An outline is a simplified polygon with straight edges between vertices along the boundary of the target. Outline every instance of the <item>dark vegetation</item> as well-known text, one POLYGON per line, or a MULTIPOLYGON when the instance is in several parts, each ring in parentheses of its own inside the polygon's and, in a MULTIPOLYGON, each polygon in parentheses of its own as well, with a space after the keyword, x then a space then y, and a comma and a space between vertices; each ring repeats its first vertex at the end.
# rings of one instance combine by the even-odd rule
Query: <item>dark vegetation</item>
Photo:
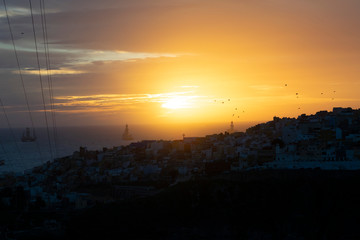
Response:
POLYGON ((226 175, 219 177, 198 179, 193 181, 179 184, 162 192, 154 197, 127 202, 123 202, 107 205, 102 205, 73 216, 67 225, 67 235, 73 237, 85 237, 110 238, 115 235, 125 239, 274 239, 360 239, 360 192, 359 188, 360 180, 359 172, 307 170, 287 171, 272 171, 250 172, 239 175, 226 175))
MULTIPOLYGON (((45 219, 56 219, 61 225, 56 234, 43 231, 32 235, 38 239, 49 239, 57 237, 61 239, 164 239, 360 239, 360 171, 286 170, 263 170, 232 174, 219 175, 212 177, 203 177, 187 182, 181 183, 166 189, 154 196, 130 201, 124 201, 108 204, 98 204, 93 208, 79 211, 59 212, 43 212, 33 209, 23 214, 23 224, 45 221, 45 219)), ((10 219, 15 224, 14 209, 9 210, 2 208, 1 224, 9 223, 10 219)), ((31 235, 17 235, 17 239, 29 239, 31 235)))

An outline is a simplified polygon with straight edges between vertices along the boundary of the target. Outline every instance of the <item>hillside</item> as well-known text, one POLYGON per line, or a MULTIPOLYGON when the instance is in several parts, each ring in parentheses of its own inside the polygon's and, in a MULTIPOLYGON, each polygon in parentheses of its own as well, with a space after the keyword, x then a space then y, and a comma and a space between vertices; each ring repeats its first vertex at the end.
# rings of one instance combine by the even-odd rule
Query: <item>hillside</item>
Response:
POLYGON ((260 172, 250 172, 243 175, 227 175, 215 178, 203 178, 179 184, 153 197, 129 202, 123 202, 107 205, 102 205, 73 216, 69 222, 67 235, 75 237, 86 237, 95 236, 100 239, 113 236, 117 236, 127 239, 295 239, 356 239, 360 237, 359 223, 360 209, 358 205, 360 198, 358 187, 360 180, 359 172, 308 170, 269 170, 260 172))

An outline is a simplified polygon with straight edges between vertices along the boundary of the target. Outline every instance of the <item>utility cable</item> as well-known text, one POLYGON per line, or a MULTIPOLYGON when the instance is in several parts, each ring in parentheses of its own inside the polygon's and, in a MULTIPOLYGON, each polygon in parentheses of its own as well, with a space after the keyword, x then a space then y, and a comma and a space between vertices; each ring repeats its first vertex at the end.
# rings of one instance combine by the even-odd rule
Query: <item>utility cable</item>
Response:
POLYGON ((52 147, 50 139, 49 125, 48 122, 46 106, 44 94, 43 83, 42 84, 41 70, 38 51, 36 34, 35 27, 33 12, 32 3, 31 5, 31 0, 29 0, 30 9, 32 24, 34 38, 36 54, 38 69, 39 76, 41 89, 43 106, 44 113, 46 125, 48 141, 49 146, 50 150, 51 160, 53 160, 53 156, 52 147))
POLYGON ((53 129, 54 144, 55 152, 55 156, 56 158, 58 154, 57 151, 57 128, 56 123, 54 106, 53 95, 51 72, 50 57, 48 40, 46 19, 45 6, 44 0, 40 0, 40 6, 41 20, 42 26, 43 38, 45 54, 47 73, 47 78, 49 89, 48 87, 49 92, 50 104, 50 112, 52 117, 53 129))
MULTIPOLYGON (((35 131, 35 126, 31 111, 27 93, 26 90, 22 73, 16 47, 14 39, 13 32, 11 26, 10 20, 7 8, 6 2, 7 1, 3 0, 6 16, 12 43, 16 61, 17 63, 19 76, 20 76, 21 83, 26 104, 29 117, 33 131, 35 131)), ((38 152, 42 162, 43 164, 43 157, 41 153, 40 147, 38 142, 36 142, 38 152)))

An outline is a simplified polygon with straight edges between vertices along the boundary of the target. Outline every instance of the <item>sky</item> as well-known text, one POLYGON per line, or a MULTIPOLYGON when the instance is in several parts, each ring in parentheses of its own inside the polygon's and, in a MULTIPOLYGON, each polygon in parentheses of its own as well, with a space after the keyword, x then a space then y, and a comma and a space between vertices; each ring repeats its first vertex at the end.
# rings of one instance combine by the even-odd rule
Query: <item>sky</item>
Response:
MULTIPOLYGON (((321 110, 330 110, 334 107, 346 107, 359 108, 360 62, 360 2, 356 0, 251 0, 102 0, 64 0, 60 1, 48 0, 44 1, 48 41, 44 40, 41 22, 40 0, 32 0, 32 6, 40 67, 40 81, 29 1, 25 0, 7 0, 6 4, 20 66, 17 65, 3 1, 0 2, 0 97, 12 126, 29 126, 30 120, 19 72, 20 68, 32 116, 38 126, 45 126, 44 108, 41 89, 42 80, 45 105, 50 123, 51 115, 48 72, 51 74, 54 107, 57 125, 64 126, 147 124, 169 124, 184 123, 188 124, 235 123, 271 121, 273 117, 296 117, 302 113, 313 114, 321 110), (44 50, 45 42, 49 42, 50 70, 47 70, 44 50)), ((0 126, 6 127, 5 115, 0 110, 0 126)))

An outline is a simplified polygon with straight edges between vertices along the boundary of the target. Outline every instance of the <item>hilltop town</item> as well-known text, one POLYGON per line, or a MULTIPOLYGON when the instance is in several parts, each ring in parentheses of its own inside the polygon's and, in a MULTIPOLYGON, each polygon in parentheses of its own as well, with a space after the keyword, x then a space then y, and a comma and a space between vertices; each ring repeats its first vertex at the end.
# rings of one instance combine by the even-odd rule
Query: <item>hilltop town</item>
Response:
POLYGON ((36 224, 33 220, 24 219, 23 213, 33 214, 53 212, 58 214, 90 208, 99 204, 108 204, 124 200, 127 201, 154 196, 167 189, 180 183, 203 178, 233 177, 243 179, 247 176, 258 177, 266 169, 277 171, 288 169, 299 171, 303 169, 343 171, 344 170, 360 170, 360 111, 349 108, 334 108, 332 112, 320 111, 313 115, 302 115, 297 118, 282 118, 276 117, 271 121, 254 126, 243 132, 235 132, 232 124, 228 132, 200 137, 185 137, 181 140, 168 141, 162 140, 149 140, 131 143, 130 145, 103 149, 99 151, 90 151, 84 146, 70 156, 63 157, 26 171, 20 174, 9 173, 0 176, 0 208, 6 213, 1 221, 9 221, 13 215, 14 221, 4 225, 13 227, 12 232, 24 232, 24 227, 32 232, 36 230, 52 229, 56 234, 64 224, 45 215, 40 223, 36 224), (24 225, 17 225, 20 218, 24 225))
POLYGON ((50 208, 61 208, 65 207, 78 208, 86 208, 97 202, 110 202, 115 200, 128 199, 156 194, 160 190, 168 186, 200 176, 213 176, 218 174, 239 172, 263 169, 291 169, 316 168, 334 170, 351 170, 360 169, 360 110, 354 110, 350 108, 334 108, 332 112, 322 111, 310 116, 304 114, 296 118, 280 118, 276 117, 271 121, 251 127, 244 132, 232 132, 233 128, 228 132, 200 137, 185 137, 181 140, 167 141, 163 140, 143 141, 109 149, 105 148, 101 151, 88 151, 84 146, 70 156, 64 157, 27 171, 21 175, 3 175, 0 182, 2 201, 5 205, 11 205, 11 200, 14 196, 14 191, 4 190, 8 186, 21 188, 27 198, 26 203, 27 207, 38 205, 50 208), (111 186, 110 188, 96 187, 103 185, 111 186))

